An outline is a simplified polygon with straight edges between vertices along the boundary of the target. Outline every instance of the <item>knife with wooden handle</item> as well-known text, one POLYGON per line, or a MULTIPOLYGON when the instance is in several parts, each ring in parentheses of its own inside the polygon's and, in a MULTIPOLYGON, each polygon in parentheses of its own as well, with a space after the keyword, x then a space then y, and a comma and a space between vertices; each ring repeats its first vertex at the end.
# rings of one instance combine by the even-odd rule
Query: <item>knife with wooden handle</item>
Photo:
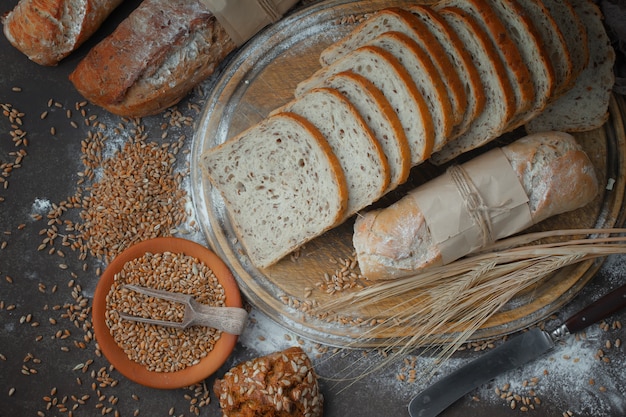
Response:
POLYGON ((538 328, 534 328, 515 337, 464 366, 438 381, 423 391, 411 400, 408 409, 411 417, 435 417, 460 398, 476 388, 505 372, 519 367, 546 353, 554 347, 556 342, 570 334, 578 332, 626 307, 626 285, 623 285, 597 300, 564 321, 562 325, 550 332, 544 331, 538 328))

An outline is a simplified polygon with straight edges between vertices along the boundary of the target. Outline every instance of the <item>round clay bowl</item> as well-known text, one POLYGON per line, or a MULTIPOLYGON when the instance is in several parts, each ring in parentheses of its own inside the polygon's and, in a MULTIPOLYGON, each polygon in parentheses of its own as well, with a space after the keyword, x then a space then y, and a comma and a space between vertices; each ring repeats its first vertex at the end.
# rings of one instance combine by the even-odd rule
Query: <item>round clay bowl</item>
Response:
POLYGON ((217 255, 207 248, 197 243, 185 239, 168 237, 151 239, 137 244, 127 249, 120 254, 111 262, 102 275, 95 290, 92 309, 93 323, 96 339, 104 355, 117 370, 126 377, 138 383, 152 388, 171 389, 192 385, 203 380, 216 371, 222 366, 233 350, 237 341, 237 336, 223 332, 211 351, 197 364, 175 372, 157 372, 149 370, 137 362, 129 359, 110 334, 109 329, 105 322, 106 298, 114 281, 114 277, 128 261, 143 256, 146 252, 155 253, 171 252, 184 254, 195 257, 205 263, 214 273, 223 287, 226 295, 225 302, 227 306, 236 307, 242 307, 242 301, 239 289, 235 279, 227 266, 217 255))

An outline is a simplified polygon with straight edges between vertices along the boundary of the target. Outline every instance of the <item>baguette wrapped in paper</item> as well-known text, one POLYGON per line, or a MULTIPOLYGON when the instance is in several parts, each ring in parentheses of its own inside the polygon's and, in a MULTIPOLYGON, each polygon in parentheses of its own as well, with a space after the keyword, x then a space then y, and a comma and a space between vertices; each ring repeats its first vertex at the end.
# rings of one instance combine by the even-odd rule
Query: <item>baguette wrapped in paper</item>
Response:
POLYGON ((408 275, 428 266, 444 265, 486 246, 494 241, 514 234, 549 217, 585 206, 598 194, 598 181, 591 161, 571 135, 560 132, 547 132, 530 135, 502 148, 496 148, 462 165, 453 167, 441 176, 417 188, 389 207, 368 212, 358 217, 355 224, 353 241, 361 272, 371 280, 390 279, 408 275))

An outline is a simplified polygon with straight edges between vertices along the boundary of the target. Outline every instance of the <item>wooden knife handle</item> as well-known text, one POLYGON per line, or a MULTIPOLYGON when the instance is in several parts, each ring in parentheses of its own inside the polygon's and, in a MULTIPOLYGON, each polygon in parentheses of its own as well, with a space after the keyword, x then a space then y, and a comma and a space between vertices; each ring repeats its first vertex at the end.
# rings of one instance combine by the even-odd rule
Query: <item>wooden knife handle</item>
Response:
POLYGON ((625 284, 602 297, 578 312, 566 320, 564 324, 571 333, 575 333, 584 329, 592 324, 610 316, 626 306, 626 284, 625 284))

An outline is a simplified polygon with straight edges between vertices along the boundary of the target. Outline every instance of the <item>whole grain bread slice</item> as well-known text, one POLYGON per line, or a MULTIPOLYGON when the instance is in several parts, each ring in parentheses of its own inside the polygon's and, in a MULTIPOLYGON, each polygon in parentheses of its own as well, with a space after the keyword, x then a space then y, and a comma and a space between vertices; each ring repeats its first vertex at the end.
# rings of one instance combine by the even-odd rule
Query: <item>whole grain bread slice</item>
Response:
POLYGON ((461 121, 466 105, 465 93, 460 77, 447 54, 445 49, 426 25, 411 12, 400 8, 390 7, 380 11, 375 15, 364 21, 347 36, 323 50, 320 56, 321 65, 328 65, 383 33, 392 31, 402 33, 410 37, 422 47, 427 53, 445 81, 446 86, 453 108, 452 116, 456 125, 461 121))
POLYGON ((463 10, 482 26, 484 32, 488 34, 489 38, 503 63, 515 94, 516 104, 516 114, 525 113, 531 106, 536 95, 531 72, 523 57, 519 47, 513 38, 506 21, 501 17, 487 0, 446 0, 433 6, 438 10, 453 7, 463 10))
POLYGON ((566 89, 572 87, 578 76, 586 67, 589 60, 589 51, 587 35, 585 26, 573 7, 569 0, 539 0, 550 14, 563 34, 572 62, 572 75, 566 89))
POLYGON ((470 14, 459 8, 450 6, 439 10, 439 14, 447 21, 464 43, 472 58, 475 66, 478 70, 485 90, 485 107, 482 113, 473 121, 465 132, 455 139, 451 141, 440 151, 432 155, 430 161, 436 164, 442 164, 451 160, 461 154, 476 148, 502 134, 515 114, 516 109, 514 92, 506 71, 493 43, 481 24, 470 14))
POLYGON ((371 45, 366 45, 360 47, 328 66, 323 67, 297 85, 295 93, 296 97, 300 97, 310 90, 320 86, 330 77, 344 71, 351 71, 364 77, 373 83, 382 93, 390 103, 400 120, 411 149, 411 162, 412 166, 422 163, 431 155, 434 139, 434 128, 432 118, 427 104, 407 71, 392 54, 378 47, 371 45))
POLYGON ((348 195, 348 191, 343 170, 326 139, 310 122, 294 114, 283 113, 267 118, 227 141, 201 154, 202 169, 214 188, 221 194, 234 231, 252 263, 260 269, 272 265, 298 247, 333 227, 344 218, 348 195))
POLYGON ((533 24, 537 31, 542 45, 546 48, 546 52, 554 70, 554 92, 552 96, 559 95, 568 89, 571 84, 573 69, 573 62, 564 36, 562 31, 549 11, 540 0, 523 0, 518 2, 521 9, 525 12, 526 16, 533 24))
POLYGON ((601 11, 595 4, 587 0, 570 0, 585 26, 588 40, 588 48, 591 53, 588 65, 578 77, 573 87, 546 107, 541 114, 525 125, 528 132, 537 132, 549 130, 556 130, 573 132, 591 130, 602 126, 608 119, 608 108, 612 90, 615 80, 613 69, 616 56, 603 24, 601 11))
POLYGON ((427 103, 434 123, 434 135, 433 152, 441 149, 449 139, 454 125, 452 105, 445 83, 426 51, 410 37, 401 32, 389 31, 381 34, 366 43, 368 45, 373 45, 381 48, 389 52, 404 66, 427 103))
POLYGON ((508 129, 512 130, 522 125, 542 111, 554 93, 555 85, 554 68, 547 50, 544 46, 533 22, 525 14, 517 0, 471 0, 475 1, 483 1, 505 22, 511 37, 518 47, 524 62, 530 72, 535 95, 530 107, 527 111, 520 114, 512 121, 508 129))
MULTIPOLYGON (((485 101, 484 91, 478 70, 474 66, 470 55, 458 36, 445 20, 429 6, 417 4, 411 4, 402 7, 423 22, 447 54, 452 67, 444 72, 453 71, 459 76, 463 90, 457 93, 459 104, 456 111, 460 111, 463 116, 450 134, 449 140, 456 138, 467 129, 470 124, 483 110, 485 101)), ((451 93, 451 99, 454 100, 455 94, 451 93)))
POLYGON ((376 201, 387 191, 390 181, 390 174, 389 163, 381 145, 361 115, 350 101, 337 90, 324 87, 319 87, 311 90, 298 98, 291 101, 270 114, 277 114, 284 112, 295 113, 306 119, 320 131, 327 141, 342 166, 348 187, 348 203, 345 214, 346 218, 352 215, 376 201))
POLYGON ((411 149, 399 119, 388 101, 382 93, 371 81, 360 75, 347 70, 325 80, 323 86, 335 89, 345 96, 354 106, 366 122, 381 145, 387 158, 390 169, 390 179, 389 190, 393 189, 407 180, 411 167, 411 149))

